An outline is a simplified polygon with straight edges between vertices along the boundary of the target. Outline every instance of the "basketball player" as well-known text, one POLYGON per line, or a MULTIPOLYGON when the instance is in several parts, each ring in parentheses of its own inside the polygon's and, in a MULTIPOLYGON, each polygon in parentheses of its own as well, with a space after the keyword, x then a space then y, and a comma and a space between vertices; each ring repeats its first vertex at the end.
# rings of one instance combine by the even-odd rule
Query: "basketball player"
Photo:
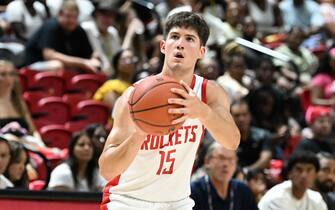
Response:
POLYGON ((109 181, 104 190, 104 195, 101 210, 191 210, 195 202, 190 197, 190 178, 193 164, 205 127, 210 132, 214 139, 228 149, 235 150, 239 144, 240 134, 229 111, 229 103, 227 95, 221 87, 212 81, 208 81, 200 76, 194 75, 194 68, 197 60, 203 57, 205 52, 205 46, 209 33, 209 28, 203 19, 194 13, 186 12, 181 12, 173 15, 167 20, 165 28, 165 40, 161 41, 160 48, 165 57, 163 68, 161 74, 166 75, 180 81, 187 91, 179 89, 170 89, 184 99, 170 98, 168 103, 183 105, 183 108, 174 108, 169 110, 170 114, 179 113, 184 115, 180 118, 173 121, 175 123, 184 122, 183 126, 174 133, 164 136, 157 136, 149 135, 140 130, 133 122, 129 113, 128 98, 133 88, 129 88, 121 97, 116 108, 114 126, 109 136, 102 154, 99 160, 101 174, 109 181))

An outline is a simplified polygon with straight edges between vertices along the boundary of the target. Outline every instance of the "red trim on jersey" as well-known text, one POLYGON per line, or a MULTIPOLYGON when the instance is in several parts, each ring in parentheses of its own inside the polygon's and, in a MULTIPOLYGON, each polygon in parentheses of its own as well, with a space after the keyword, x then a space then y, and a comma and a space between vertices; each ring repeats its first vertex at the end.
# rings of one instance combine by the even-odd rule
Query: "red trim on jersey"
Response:
MULTIPOLYGON (((205 128, 203 124, 202 127, 202 132, 200 140, 198 145, 196 154, 198 154, 200 147, 204 138, 205 130, 205 128)), ((195 163, 194 161, 192 168, 192 175, 195 171, 194 164, 195 163)))
POLYGON ((118 185, 120 179, 120 175, 116 177, 108 182, 104 188, 103 192, 103 196, 102 201, 100 206, 100 210, 108 210, 107 205, 111 200, 110 199, 110 188, 114 186, 118 185))
POLYGON ((196 80, 196 76, 194 75, 193 74, 192 81, 190 87, 192 90, 194 88, 196 80))
POLYGON ((206 79, 204 79, 201 86, 201 100, 205 103, 207 102, 207 98, 206 89, 208 80, 206 79))

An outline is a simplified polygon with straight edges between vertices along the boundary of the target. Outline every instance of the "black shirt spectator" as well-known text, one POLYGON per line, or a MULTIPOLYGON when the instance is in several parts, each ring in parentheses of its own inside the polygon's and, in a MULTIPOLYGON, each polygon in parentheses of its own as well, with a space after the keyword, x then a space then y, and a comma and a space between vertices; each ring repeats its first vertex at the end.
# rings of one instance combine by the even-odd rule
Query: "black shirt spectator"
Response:
POLYGON ((304 139, 300 141, 295 150, 302 150, 314 152, 316 154, 320 152, 327 152, 333 154, 335 154, 335 150, 333 145, 332 145, 330 141, 323 140, 319 140, 315 138, 311 139, 304 139))
POLYGON ((74 31, 70 32, 65 32, 56 19, 50 19, 38 30, 28 42, 26 48, 26 56, 25 61, 26 65, 28 65, 38 61, 43 61, 42 49, 46 48, 50 48, 64 54, 88 59, 92 56, 93 51, 90 44, 86 33, 79 24, 74 31))
POLYGON ((193 210, 210 210, 210 203, 212 203, 212 210, 242 210, 246 209, 251 210, 258 210, 258 208, 254 197, 250 189, 243 183, 233 179, 230 181, 229 186, 228 197, 224 200, 219 196, 217 192, 213 186, 210 182, 206 180, 206 177, 202 177, 196 181, 192 182, 191 188, 192 190, 191 198, 196 201, 193 210), (210 193, 208 193, 208 184, 209 184, 210 193), (233 200, 233 202, 230 201, 233 200))
POLYGON ((239 165, 243 167, 251 165, 256 162, 259 158, 262 151, 272 151, 273 149, 272 145, 271 144, 271 133, 263 129, 255 127, 251 127, 250 129, 248 138, 243 141, 241 141, 237 151, 238 161, 239 165))

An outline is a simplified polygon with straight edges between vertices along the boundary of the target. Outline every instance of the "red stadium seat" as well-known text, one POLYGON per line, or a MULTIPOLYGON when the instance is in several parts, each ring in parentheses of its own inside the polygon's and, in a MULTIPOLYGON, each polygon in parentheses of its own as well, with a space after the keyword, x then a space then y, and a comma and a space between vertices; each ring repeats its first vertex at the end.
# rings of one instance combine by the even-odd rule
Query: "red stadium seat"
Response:
POLYGON ((81 120, 72 120, 65 123, 65 127, 72 132, 76 132, 81 131, 87 127, 90 123, 85 119, 81 120))
POLYGON ((105 125, 107 122, 110 115, 109 107, 105 104, 99 101, 93 100, 85 100, 78 103, 78 110, 82 115, 86 115, 86 121, 88 121, 90 123, 100 123, 105 125))
POLYGON ((71 81, 74 76, 78 75, 80 74, 74 71, 63 69, 65 70, 61 70, 60 73, 60 74, 65 82, 65 89, 68 90, 72 89, 71 81))
POLYGON ((43 140, 46 144, 47 146, 52 147, 56 147, 62 149, 67 148, 72 135, 71 131, 67 130, 64 125, 60 125, 54 124, 53 125, 49 125, 45 126, 40 129, 40 133, 43 140))
POLYGON ((73 93, 67 93, 62 96, 63 100, 69 104, 71 109, 71 116, 74 116, 80 114, 79 112, 78 114, 77 104, 81 101, 89 99, 84 93, 80 92, 77 92, 73 93))
POLYGON ((35 81, 34 76, 39 72, 37 71, 32 70, 27 67, 22 67, 24 68, 19 69, 19 73, 20 77, 22 77, 26 78, 27 84, 26 88, 27 87, 28 88, 34 85, 35 81))
POLYGON ((59 96, 60 96, 63 94, 65 87, 65 81, 62 76, 58 75, 60 74, 56 72, 41 72, 37 74, 34 76, 35 82, 33 86, 42 88, 46 90, 50 95, 59 96))
POLYGON ((25 75, 21 74, 19 74, 19 75, 21 90, 22 94, 28 87, 28 79, 25 75))
POLYGON ((41 112, 46 112, 47 114, 41 118, 44 120, 46 120, 52 122, 56 124, 63 124, 69 120, 70 118, 70 108, 69 104, 63 101, 61 97, 53 96, 49 97, 47 97, 40 100, 39 99, 38 105, 41 112))
POLYGON ((25 91, 23 94, 23 98, 27 104, 29 109, 31 113, 34 113, 39 112, 38 101, 43 98, 48 97, 49 95, 46 91, 42 90, 37 90, 35 91, 25 91))
POLYGON ((97 89, 103 84, 100 77, 94 74, 83 74, 81 75, 77 75, 73 77, 71 81, 72 89, 76 89, 79 90, 84 93, 89 98, 91 98, 94 94, 97 89))

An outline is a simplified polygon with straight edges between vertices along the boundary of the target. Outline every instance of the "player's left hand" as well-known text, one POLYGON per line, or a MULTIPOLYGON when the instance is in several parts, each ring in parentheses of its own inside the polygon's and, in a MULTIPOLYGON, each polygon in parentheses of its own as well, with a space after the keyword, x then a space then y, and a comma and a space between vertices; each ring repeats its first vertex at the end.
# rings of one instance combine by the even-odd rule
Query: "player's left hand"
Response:
POLYGON ((186 89, 175 88, 171 88, 171 91, 181 96, 183 98, 172 98, 168 99, 168 103, 171 104, 175 104, 183 106, 184 107, 178 108, 170 108, 169 111, 170 114, 184 114, 179 118, 172 121, 173 124, 177 124, 182 122, 189 118, 193 118, 192 119, 196 118, 200 119, 205 118, 208 112, 209 107, 198 98, 195 93, 192 89, 188 84, 181 80, 180 83, 186 89))

